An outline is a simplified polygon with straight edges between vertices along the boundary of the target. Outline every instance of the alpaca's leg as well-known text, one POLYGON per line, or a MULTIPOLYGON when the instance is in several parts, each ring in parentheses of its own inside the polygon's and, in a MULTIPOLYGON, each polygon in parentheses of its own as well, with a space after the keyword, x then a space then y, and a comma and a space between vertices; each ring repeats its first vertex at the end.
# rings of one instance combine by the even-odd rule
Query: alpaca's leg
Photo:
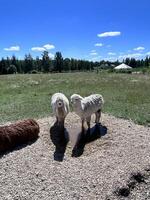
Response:
POLYGON ((58 122, 58 117, 56 115, 56 122, 58 125, 59 120, 58 122))
POLYGON ((99 109, 95 114, 96 116, 95 123, 99 123, 100 121, 101 113, 101 109, 99 109))
POLYGON ((60 123, 64 128, 64 123, 65 119, 62 119, 60 123))
POLYGON ((84 124, 85 120, 83 118, 82 120, 82 124, 81 129, 83 133, 84 131, 84 124))
POLYGON ((90 126, 91 116, 90 116, 86 118, 88 129, 90 129, 90 126))

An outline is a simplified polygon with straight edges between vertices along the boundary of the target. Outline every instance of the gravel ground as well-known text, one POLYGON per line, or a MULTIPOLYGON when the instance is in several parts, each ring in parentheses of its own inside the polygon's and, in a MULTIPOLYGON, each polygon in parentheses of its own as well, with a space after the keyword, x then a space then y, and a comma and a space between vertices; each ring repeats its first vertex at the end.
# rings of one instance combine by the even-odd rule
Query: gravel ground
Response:
POLYGON ((66 148, 65 156, 62 162, 55 161, 54 156, 55 146, 51 140, 49 131, 54 122, 54 118, 52 117, 41 119, 38 120, 41 129, 39 138, 36 142, 32 144, 6 154, 0 157, 0 200, 33 200, 70 199, 92 199, 106 200, 117 199, 130 199, 139 200, 150 199, 150 128, 137 125, 130 121, 119 119, 106 114, 102 114, 102 128, 105 129, 105 133, 98 139, 85 145, 83 153, 80 157, 71 157, 73 145, 74 145, 80 126, 80 120, 74 113, 70 113, 67 118, 66 123, 66 127, 71 139, 66 148), (137 174, 142 177, 140 180, 132 177, 132 175, 137 174), (133 185, 131 186, 131 181, 133 185))

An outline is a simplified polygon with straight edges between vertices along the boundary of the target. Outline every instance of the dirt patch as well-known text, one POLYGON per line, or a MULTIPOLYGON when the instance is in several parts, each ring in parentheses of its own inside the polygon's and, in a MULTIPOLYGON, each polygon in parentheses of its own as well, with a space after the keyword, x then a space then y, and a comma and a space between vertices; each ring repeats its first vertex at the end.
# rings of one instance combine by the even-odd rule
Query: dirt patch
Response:
MULTIPOLYGON (((140 200, 149 199, 149 193, 150 189, 149 184, 149 178, 145 178, 146 168, 148 173, 150 161, 150 128, 137 125, 130 121, 115 118, 106 114, 102 114, 102 118, 101 127, 107 128, 107 133, 103 134, 91 141, 85 144, 82 155, 76 158, 72 156, 72 152, 76 139, 80 132, 80 120, 74 113, 70 113, 66 120, 66 130, 68 133, 71 140, 67 143, 62 162, 55 161, 54 154, 56 150, 56 147, 52 140, 50 133, 50 129, 54 124, 55 119, 51 117, 38 120, 41 130, 40 137, 36 142, 21 149, 10 152, 7 154, 2 156, 0 160, 0 195, 1 199, 23 199, 40 199, 44 200, 53 199, 99 199, 103 200, 107 199, 133 199, 140 200), (120 189, 120 195, 116 195, 115 191, 120 189), (141 176, 133 173, 137 172, 141 173, 141 176), (136 175, 131 179, 132 174, 136 175), (123 193, 127 196, 122 196, 123 193)), ((94 127, 94 122, 91 126, 94 127)))

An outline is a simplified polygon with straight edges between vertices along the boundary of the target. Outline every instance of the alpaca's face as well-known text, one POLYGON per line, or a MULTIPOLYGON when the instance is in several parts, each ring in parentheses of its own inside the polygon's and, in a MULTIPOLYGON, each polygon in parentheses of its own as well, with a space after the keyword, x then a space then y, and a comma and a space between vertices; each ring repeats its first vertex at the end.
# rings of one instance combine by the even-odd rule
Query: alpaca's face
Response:
POLYGON ((73 95, 72 95, 70 99, 71 99, 71 103, 74 105, 79 104, 77 103, 81 102, 82 98, 80 95, 75 94, 73 95))
POLYGON ((60 108, 64 106, 63 100, 60 99, 59 98, 56 102, 58 108, 60 108))

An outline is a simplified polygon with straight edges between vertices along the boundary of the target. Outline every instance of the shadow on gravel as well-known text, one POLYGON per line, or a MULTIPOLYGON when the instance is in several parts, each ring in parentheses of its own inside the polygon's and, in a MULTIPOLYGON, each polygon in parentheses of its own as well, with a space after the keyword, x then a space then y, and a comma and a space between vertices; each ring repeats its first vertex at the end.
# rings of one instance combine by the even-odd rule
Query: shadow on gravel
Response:
POLYGON ((85 130, 84 132, 80 132, 78 135, 78 137, 75 145, 72 151, 72 157, 78 157, 82 155, 84 151, 84 148, 86 144, 96 140, 107 134, 107 127, 105 126, 100 125, 102 124, 97 124, 90 129, 85 130))
MULTIPOLYGON (((122 187, 119 188, 119 186, 114 192, 114 194, 119 197, 128 197, 130 195, 131 191, 132 191, 136 188, 137 190, 140 184, 147 184, 146 180, 149 178, 150 174, 150 168, 145 169, 142 173, 140 172, 139 172, 131 174, 130 178, 129 179, 126 184, 126 186, 122 187)), ((147 199, 146 196, 145 199, 147 199)))
POLYGON ((55 123, 50 129, 50 137, 54 145, 55 145, 54 160, 59 161, 63 161, 65 152, 66 151, 66 147, 68 143, 69 139, 68 133, 66 128, 64 128, 64 126, 59 125, 58 126, 56 122, 55 123))
POLYGON ((0 158, 3 158, 1 157, 8 155, 6 154, 12 153, 12 152, 21 150, 21 149, 31 145, 34 143, 35 143, 35 141, 39 138, 35 139, 25 144, 24 144, 14 147, 13 145, 10 150, 2 151, 0 151, 0 158))

